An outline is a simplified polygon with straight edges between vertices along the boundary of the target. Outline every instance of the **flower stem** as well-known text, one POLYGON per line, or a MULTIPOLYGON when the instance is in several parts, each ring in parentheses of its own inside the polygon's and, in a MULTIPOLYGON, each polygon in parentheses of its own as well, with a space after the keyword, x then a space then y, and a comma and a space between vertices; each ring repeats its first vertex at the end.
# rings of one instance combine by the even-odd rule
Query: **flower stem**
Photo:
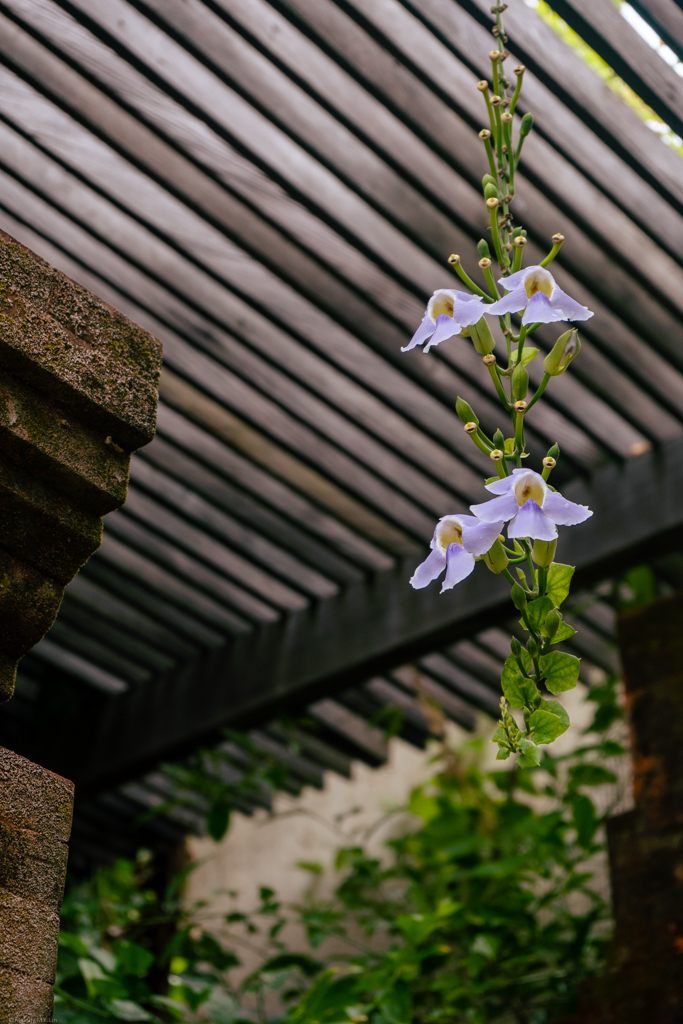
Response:
POLYGON ((512 96, 509 108, 509 112, 513 114, 521 91, 524 73, 522 70, 518 75, 515 89, 512 96))
POLYGON ((544 596, 546 590, 547 584, 547 567, 538 566, 538 578, 539 596, 544 596))
POLYGON ((513 273, 518 271, 521 269, 523 256, 523 245, 518 245, 513 247, 515 250, 513 258, 512 271, 513 273))
POLYGON ((517 366, 521 365, 524 346, 525 340, 527 333, 527 327, 523 324, 520 330, 518 349, 517 352, 517 357, 516 364, 517 366))
POLYGON ((499 397, 506 411, 510 411, 511 407, 499 376, 497 364, 492 362, 488 367, 491 377, 499 397))
POLYGON ((483 269, 483 273, 491 293, 496 299, 501 297, 495 282, 491 267, 490 266, 483 269))
POLYGON ((485 145, 491 173, 494 178, 497 178, 497 173, 494 155, 490 140, 490 138, 485 138, 484 143, 485 145))
POLYGON ((483 298, 486 302, 491 303, 495 300, 484 292, 469 276, 465 271, 460 262, 455 263, 450 263, 450 264, 461 279, 473 292, 483 298))
POLYGON ((521 455, 524 450, 524 412, 516 412, 515 433, 515 441, 517 461, 518 466, 521 467, 521 455))
POLYGON ((543 378, 534 395, 528 404, 526 411, 527 413, 534 404, 542 395, 551 378, 550 374, 546 373, 543 378))
POLYGON ((542 267, 546 267, 552 262, 559 252, 563 242, 565 238, 561 238, 561 240, 555 241, 551 250, 549 254, 543 259, 539 265, 542 267))

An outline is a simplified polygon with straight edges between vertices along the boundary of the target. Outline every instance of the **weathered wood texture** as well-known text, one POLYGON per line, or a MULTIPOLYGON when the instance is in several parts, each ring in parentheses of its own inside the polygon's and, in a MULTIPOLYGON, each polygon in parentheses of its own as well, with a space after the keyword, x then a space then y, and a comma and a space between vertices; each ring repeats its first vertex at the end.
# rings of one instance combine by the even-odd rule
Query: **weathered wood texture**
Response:
MULTIPOLYGON (((455 281, 445 261, 456 250, 476 274, 475 244, 486 228, 479 190, 486 159, 477 135, 486 115, 475 82, 489 74, 491 0, 4 0, 0 6, 0 223, 31 248, 164 342, 158 439, 132 462, 129 505, 112 517, 103 545, 68 592, 53 632, 23 662, 17 697, 0 716, 0 742, 47 753, 40 724, 69 707, 64 736, 101 715, 102 772, 90 772, 90 753, 71 741, 73 761, 94 786, 150 767, 146 781, 92 798, 74 830, 90 851, 107 820, 131 820, 163 790, 154 759, 185 748, 230 721, 252 721, 276 743, 277 726, 264 724, 282 703, 332 701, 306 736, 308 771, 381 756, 365 731, 378 706, 402 705, 405 737, 423 743, 424 725, 403 658, 419 655, 425 685, 442 688, 458 721, 471 722, 468 705, 490 709, 505 643, 494 626, 507 611, 484 577, 447 598, 411 595, 405 580, 426 549, 436 518, 480 500, 488 464, 463 432, 453 407, 458 393, 474 407, 488 430, 500 425, 488 376, 470 345, 454 340, 428 355, 402 352, 433 289, 455 281), (133 709, 153 725, 138 738, 133 709), (119 730, 129 738, 128 753, 114 751, 119 730)), ((534 459, 561 438, 558 487, 583 479, 599 508, 578 561, 606 572, 618 529, 630 545, 661 542, 678 523, 668 510, 629 504, 623 517, 608 501, 614 479, 601 470, 638 481, 658 463, 646 449, 670 451, 683 437, 683 182, 680 158, 521 0, 506 10, 511 58, 528 66, 520 111, 533 110, 536 129, 527 142, 514 203, 529 232, 528 258, 540 261, 557 229, 568 237, 555 267, 560 284, 596 312, 584 330, 581 356, 528 418, 534 459)), ((582 611, 576 650, 594 665, 608 666, 610 630, 582 611)), ((575 17, 609 19, 607 44, 640 57, 645 45, 615 10, 595 13, 577 0, 575 17)), ((649 49, 631 84, 652 90, 675 74, 649 49)), ((552 327, 536 332, 544 351, 559 332, 552 327)), ((651 0, 670 16, 671 0, 651 0)))
POLYGON ((683 800, 683 597, 679 594, 620 617, 618 629, 632 740, 635 810, 609 820, 608 835, 615 931, 607 974, 585 986, 577 1019, 582 1024, 678 1024, 683 1014, 683 987, 680 982, 683 963, 683 800))

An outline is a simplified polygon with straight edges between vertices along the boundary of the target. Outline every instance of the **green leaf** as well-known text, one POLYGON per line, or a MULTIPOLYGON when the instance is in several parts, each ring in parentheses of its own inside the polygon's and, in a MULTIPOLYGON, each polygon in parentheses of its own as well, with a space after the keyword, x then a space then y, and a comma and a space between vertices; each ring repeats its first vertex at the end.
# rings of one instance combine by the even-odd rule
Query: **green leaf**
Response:
MULTIPOLYGON (((535 358, 539 351, 538 349, 530 346, 525 346, 523 350, 522 359, 522 364, 526 365, 535 358)), ((510 366, 516 365, 517 361, 517 351, 516 347, 511 354, 510 366)))
POLYGON ((524 739, 520 741, 520 747, 522 752, 518 758, 517 765, 522 768, 537 766, 540 762, 541 756, 541 751, 531 740, 524 739))
MULTIPOLYGON (((505 662, 501 680, 504 695, 512 708, 520 709, 531 703, 539 692, 533 680, 524 677, 514 656, 510 654, 505 662)), ((523 661, 524 663, 527 659, 531 668, 531 660, 528 654, 524 652, 527 656, 523 661)))
POLYGON ((560 717, 549 711, 539 708, 532 713, 529 719, 529 724, 531 728, 534 741, 540 744, 547 744, 552 742, 568 729, 568 724, 562 721, 560 717))
POLYGON ((569 639, 576 634, 576 630, 566 622, 562 622, 559 627, 557 632, 551 641, 551 644, 555 644, 563 641, 569 639))
POLYGON ((383 1021, 387 1024, 409 1024, 413 1018, 412 1013, 412 1000, 411 987, 405 982, 395 982, 382 993, 378 1002, 383 1021))
POLYGON ((593 786, 606 784, 610 784, 616 782, 616 775, 607 769, 597 764, 582 763, 574 766, 570 771, 571 786, 574 788, 581 786, 593 786))
POLYGON ((212 804, 207 817, 207 832, 212 839, 217 842, 223 838, 228 830, 232 806, 223 799, 220 799, 212 804))
POLYGON ((155 958, 153 953, 134 942, 128 941, 115 942, 113 948, 118 968, 123 974, 132 975, 139 978, 145 977, 149 968, 154 962, 155 958))
POLYGON ((128 1000, 114 999, 109 1002, 108 1007, 113 1016, 120 1020, 140 1022, 141 1021, 152 1021, 154 1018, 145 1010, 137 1004, 128 1000))
POLYGON ((540 667, 546 681, 546 686, 551 693, 556 694, 569 690, 575 687, 579 675, 580 659, 572 655, 555 651, 540 657, 540 667))
POLYGON ((559 563, 553 562, 548 569, 547 588, 547 593, 555 607, 559 608, 568 595, 571 583, 571 580, 575 570, 573 566, 566 565, 559 563))
POLYGON ((396 925, 409 943, 416 946, 420 945, 431 935, 433 931, 441 926, 442 922, 436 915, 415 914, 401 915, 396 918, 396 925))
POLYGON ((572 800, 572 822, 577 831, 577 842, 581 847, 586 848, 590 845, 599 822, 596 815, 594 806, 590 798, 579 793, 572 800))
POLYGON ((500 747, 496 755, 496 760, 504 760, 509 758, 511 751, 506 748, 500 747))
MULTIPOLYGON (((554 607, 553 603, 549 597, 544 596, 531 601, 527 606, 526 610, 530 623, 534 630, 538 633, 542 632, 546 617, 549 611, 554 607)), ((520 624, 526 629, 526 624, 520 619, 520 624)))
POLYGON ((552 700, 544 700, 541 706, 543 710, 549 711, 558 716, 563 723, 568 727, 570 724, 569 716, 566 710, 560 702, 552 700))
POLYGON ((515 447, 515 438, 514 437, 510 438, 506 438, 504 442, 504 450, 506 454, 513 454, 515 447))

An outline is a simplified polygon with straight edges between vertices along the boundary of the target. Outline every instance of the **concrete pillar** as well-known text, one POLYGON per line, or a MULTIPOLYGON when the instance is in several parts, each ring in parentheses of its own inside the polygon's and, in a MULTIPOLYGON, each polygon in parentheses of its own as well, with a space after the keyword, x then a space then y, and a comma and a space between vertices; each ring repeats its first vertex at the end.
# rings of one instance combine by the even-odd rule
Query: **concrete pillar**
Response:
POLYGON ((621 616, 618 625, 632 743, 635 809, 609 821, 608 836, 615 930, 607 974, 585 986, 577 1020, 584 1024, 680 1024, 683 1020, 683 595, 675 595, 621 616))
MULTIPOLYGON (((57 615, 64 588, 101 542, 102 517, 125 502, 131 452, 152 440, 155 427, 161 347, 157 340, 0 231, 0 703, 12 697, 18 660, 46 633, 57 615)), ((0 1022, 51 1016, 58 926, 73 805, 73 784, 0 747, 0 1022)))

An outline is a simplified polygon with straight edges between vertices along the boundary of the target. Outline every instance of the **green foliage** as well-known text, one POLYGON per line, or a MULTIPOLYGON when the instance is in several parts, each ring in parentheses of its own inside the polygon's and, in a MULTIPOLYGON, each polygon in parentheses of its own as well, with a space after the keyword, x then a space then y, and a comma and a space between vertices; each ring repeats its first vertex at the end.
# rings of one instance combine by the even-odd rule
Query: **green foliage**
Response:
MULTIPOLYGON (((389 842, 380 856, 355 841, 342 846, 336 857, 338 877, 334 898, 323 901, 308 897, 301 906, 283 907, 271 886, 261 885, 254 910, 223 912, 220 918, 204 903, 183 909, 180 897, 187 869, 160 891, 149 853, 98 871, 90 879, 70 883, 63 912, 57 985, 58 1017, 63 1024, 91 1024, 98 1021, 207 1022, 221 1024, 267 1020, 264 998, 270 991, 279 994, 282 1024, 345 1024, 366 1019, 370 1024, 544 1024, 574 1010, 577 982, 600 969, 609 908, 592 888, 588 859, 601 849, 601 817, 590 793, 616 779, 603 760, 623 752, 619 744, 593 732, 591 742, 569 755, 553 756, 542 747, 567 727, 568 716, 558 701, 541 699, 530 718, 532 740, 522 739, 520 759, 510 770, 484 771, 479 765, 483 743, 473 740, 456 752, 442 745, 434 778, 413 791, 407 806, 413 825, 389 842), (244 939, 260 953, 260 966, 238 984, 232 980, 244 939), (288 922, 295 922, 307 937, 309 950, 291 950, 281 937, 288 922), (329 939, 345 952, 327 953, 329 939)), ((615 679, 588 694, 597 707, 592 727, 604 733, 620 716, 615 679)), ((315 879, 323 873, 319 863, 300 863, 315 879)), ((530 666, 531 658, 522 647, 515 665, 530 666)))

